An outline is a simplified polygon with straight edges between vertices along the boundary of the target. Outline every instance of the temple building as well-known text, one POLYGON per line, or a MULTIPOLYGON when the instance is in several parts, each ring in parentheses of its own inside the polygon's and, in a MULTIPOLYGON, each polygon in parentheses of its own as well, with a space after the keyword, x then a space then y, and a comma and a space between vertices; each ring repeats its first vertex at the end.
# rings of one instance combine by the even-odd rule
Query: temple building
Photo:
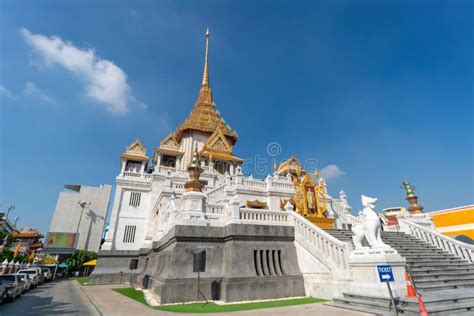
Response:
MULTIPOLYGON (((456 246, 451 246, 452 240, 434 231, 431 218, 425 214, 408 182, 404 183, 410 208, 405 216, 392 211, 386 215, 397 216, 396 221, 385 224, 381 234, 381 220, 375 210, 377 199, 362 195, 363 213, 355 217, 344 190, 336 197, 329 195, 325 181, 316 170, 305 170, 295 155, 274 165, 274 172, 263 179, 243 175, 243 160, 233 154, 239 136, 221 117, 215 104, 210 82, 209 63, 209 32, 207 30, 203 77, 196 101, 188 117, 162 140, 154 150, 148 150, 138 138, 129 145, 120 156, 121 168, 117 177, 109 230, 101 249, 96 268, 89 278, 89 284, 108 283, 130 278, 135 286, 150 289, 156 303, 165 304, 192 301, 206 297, 216 301, 232 302, 306 296, 344 300, 350 304, 350 295, 370 305, 375 297, 380 297, 390 307, 390 299, 385 282, 379 281, 377 265, 389 265, 393 271, 390 293, 398 299, 407 295, 405 269, 407 261, 416 268, 427 269, 434 275, 443 271, 431 271, 431 266, 423 267, 431 258, 429 253, 422 253, 423 259, 419 263, 409 250, 398 246, 412 243, 415 250, 436 247, 461 268, 474 260, 474 251, 456 241, 456 246)), ((437 287, 418 281, 420 289, 437 287)), ((457 286, 457 276, 452 276, 452 286, 457 286)))
POLYGON ((137 250, 142 247, 150 244, 162 227, 157 226, 160 205, 164 204, 171 193, 179 197, 184 189, 184 184, 188 176, 186 170, 192 159, 193 151, 198 151, 200 165, 203 169, 202 178, 206 183, 204 189, 208 203, 220 203, 225 197, 225 186, 231 182, 240 181, 236 194, 242 207, 258 209, 284 209, 284 204, 287 200, 294 206, 299 202, 297 210, 314 221, 318 220, 325 228, 333 227, 334 217, 333 207, 338 207, 347 212, 352 212, 342 191, 340 198, 334 199, 327 195, 324 179, 313 179, 309 172, 302 170, 301 165, 294 155, 287 161, 282 162, 273 175, 263 179, 255 179, 251 177, 244 177, 242 167, 243 160, 233 154, 233 148, 238 139, 238 135, 223 119, 218 112, 210 84, 209 65, 209 32, 206 31, 206 47, 203 76, 197 99, 189 116, 173 131, 161 141, 154 151, 151 159, 145 147, 138 138, 129 145, 121 156, 121 171, 118 177, 109 233, 103 249, 137 250), (294 191, 294 181, 299 182, 298 191, 294 191), (310 207, 305 206, 307 201, 311 203, 310 207))

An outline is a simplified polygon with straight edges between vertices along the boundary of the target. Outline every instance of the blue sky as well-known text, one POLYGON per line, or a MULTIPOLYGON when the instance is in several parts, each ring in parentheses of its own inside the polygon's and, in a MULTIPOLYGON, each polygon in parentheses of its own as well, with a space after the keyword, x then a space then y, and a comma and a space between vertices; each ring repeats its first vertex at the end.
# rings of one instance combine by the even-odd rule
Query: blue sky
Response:
POLYGON ((319 169, 325 168, 330 195, 345 190, 355 211, 360 210, 360 194, 379 197, 379 208, 406 204, 400 185, 405 177, 414 184, 421 203, 428 211, 474 203, 473 110, 473 3, 469 1, 198 1, 129 1, 3 1, 0 5, 0 190, 1 210, 15 203, 13 216, 20 216, 20 225, 28 225, 46 232, 63 184, 113 184, 119 169, 119 154, 138 136, 151 154, 162 138, 184 120, 195 102, 202 76, 205 27, 211 27, 210 78, 215 100, 222 115, 239 134, 235 155, 250 159, 255 155, 282 160, 294 153, 302 161, 317 160, 319 169), (267 155, 267 145, 273 142, 280 143, 281 153, 274 157, 267 155))

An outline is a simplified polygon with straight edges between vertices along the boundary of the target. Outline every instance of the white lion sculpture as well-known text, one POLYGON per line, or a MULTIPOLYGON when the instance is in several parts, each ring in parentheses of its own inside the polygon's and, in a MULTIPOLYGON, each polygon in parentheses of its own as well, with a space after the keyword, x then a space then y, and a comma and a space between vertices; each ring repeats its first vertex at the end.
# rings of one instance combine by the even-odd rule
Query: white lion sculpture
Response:
POLYGON ((352 229, 354 236, 352 237, 356 250, 368 248, 362 245, 364 240, 368 240, 367 241, 371 248, 385 248, 390 247, 384 243, 381 238, 381 223, 379 218, 374 209, 377 202, 377 198, 372 198, 362 195, 361 197, 363 208, 359 215, 359 218, 363 217, 361 223, 353 226, 352 229))

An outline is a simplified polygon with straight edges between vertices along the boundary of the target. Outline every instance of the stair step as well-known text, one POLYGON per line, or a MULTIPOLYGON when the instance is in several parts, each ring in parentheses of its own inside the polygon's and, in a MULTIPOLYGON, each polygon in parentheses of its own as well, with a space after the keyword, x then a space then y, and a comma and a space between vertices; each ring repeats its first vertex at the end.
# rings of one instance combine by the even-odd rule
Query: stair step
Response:
MULTIPOLYGON (((444 282, 448 284, 453 281, 456 282, 460 281, 460 279, 458 276, 454 275, 455 276, 445 277, 432 277, 434 276, 419 278, 415 278, 415 282, 417 286, 423 284, 427 283, 431 283, 444 282)), ((462 281, 474 281, 474 275, 467 275, 463 277, 462 276, 462 281)))
POLYGON ((465 271, 467 270, 464 269, 460 270, 452 270, 454 271, 448 270, 436 270, 418 271, 415 272, 413 270, 412 273, 416 280, 419 278, 429 277, 436 276, 434 277, 452 276, 463 277, 467 274, 465 273, 470 271, 470 272, 474 274, 474 268, 470 270, 465 271))
POLYGON ((324 305, 345 309, 362 312, 369 313, 375 315, 379 315, 383 316, 388 315, 393 315, 393 312, 387 312, 389 311, 383 309, 373 308, 363 305, 364 306, 343 303, 327 302, 328 303, 324 303, 324 305))
POLYGON ((376 308, 385 309, 389 310, 389 303, 391 302, 385 302, 383 303, 375 300, 367 299, 358 299, 347 297, 344 297, 340 298, 335 298, 332 300, 336 303, 354 304, 359 305, 367 305, 376 308))
MULTIPOLYGON (((435 314, 443 315, 447 315, 447 313, 456 311, 457 312, 469 312, 473 313, 474 311, 474 307, 473 303, 469 302, 465 302, 467 303, 452 303, 439 306, 435 306, 425 305, 428 313, 430 315, 437 315, 435 314)), ((404 311, 417 312, 419 312, 419 307, 411 306, 406 306, 408 307, 404 307, 400 308, 404 311)))
POLYGON ((460 280, 453 282, 446 283, 442 282, 433 282, 426 284, 422 283, 420 284, 416 283, 416 279, 415 282, 416 285, 418 290, 423 291, 428 291, 444 289, 466 288, 473 288, 474 286, 474 280, 470 280, 466 281, 460 280))
POLYGON ((466 263, 448 263, 444 262, 440 263, 441 262, 433 262, 430 263, 426 262, 420 263, 414 262, 409 264, 412 269, 421 267, 432 268, 443 268, 447 269, 453 267, 461 267, 461 268, 465 267, 469 267, 470 265, 466 263))
MULTIPOLYGON (((430 308, 435 307, 444 306, 450 304, 471 304, 474 308, 474 298, 461 298, 459 299, 453 300, 449 300, 435 301, 431 302, 424 299, 423 298, 424 305, 430 307, 430 308)), ((419 300, 415 299, 411 302, 403 301, 397 306, 401 308, 408 307, 413 307, 418 308, 419 306, 418 301, 419 300)))
POLYGON ((387 305, 390 303, 390 299, 388 298, 378 296, 364 295, 354 294, 356 293, 343 292, 343 298, 348 298, 360 300, 367 300, 376 301, 387 305))
POLYGON ((471 265, 465 265, 457 267, 451 266, 448 265, 448 268, 445 266, 427 267, 429 266, 412 266, 410 265, 411 272, 414 273, 434 273, 438 272, 457 271, 455 272, 463 271, 467 273, 474 273, 473 269, 474 269, 471 265))

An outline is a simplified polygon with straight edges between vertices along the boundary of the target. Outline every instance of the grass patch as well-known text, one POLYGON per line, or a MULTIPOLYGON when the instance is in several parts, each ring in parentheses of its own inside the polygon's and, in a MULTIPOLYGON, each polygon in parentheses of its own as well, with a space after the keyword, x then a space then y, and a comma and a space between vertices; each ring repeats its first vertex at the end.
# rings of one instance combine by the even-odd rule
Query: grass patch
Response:
POLYGON ((144 293, 142 291, 133 289, 134 288, 114 288, 116 289, 112 289, 112 290, 117 292, 130 298, 139 302, 143 304, 148 305, 144 297, 144 293))
MULTIPOLYGON (((310 297, 306 297, 304 298, 266 301, 235 304, 230 304, 220 305, 210 302, 207 304, 203 303, 181 304, 162 306, 154 307, 158 310, 171 312, 190 313, 211 313, 228 312, 249 310, 279 307, 324 302, 328 300, 310 297)), ((117 288, 113 290, 119 293, 137 301, 148 306, 144 298, 144 294, 142 291, 131 288, 117 288)))
POLYGON ((82 285, 84 285, 88 283, 88 277, 75 277, 75 280, 82 285))
POLYGON ((199 303, 179 305, 172 305, 155 307, 155 309, 172 312, 191 313, 211 313, 228 312, 250 310, 268 308, 280 307, 304 304, 325 302, 326 300, 317 298, 308 297, 302 298, 257 302, 234 304, 218 305, 214 303, 199 303))

